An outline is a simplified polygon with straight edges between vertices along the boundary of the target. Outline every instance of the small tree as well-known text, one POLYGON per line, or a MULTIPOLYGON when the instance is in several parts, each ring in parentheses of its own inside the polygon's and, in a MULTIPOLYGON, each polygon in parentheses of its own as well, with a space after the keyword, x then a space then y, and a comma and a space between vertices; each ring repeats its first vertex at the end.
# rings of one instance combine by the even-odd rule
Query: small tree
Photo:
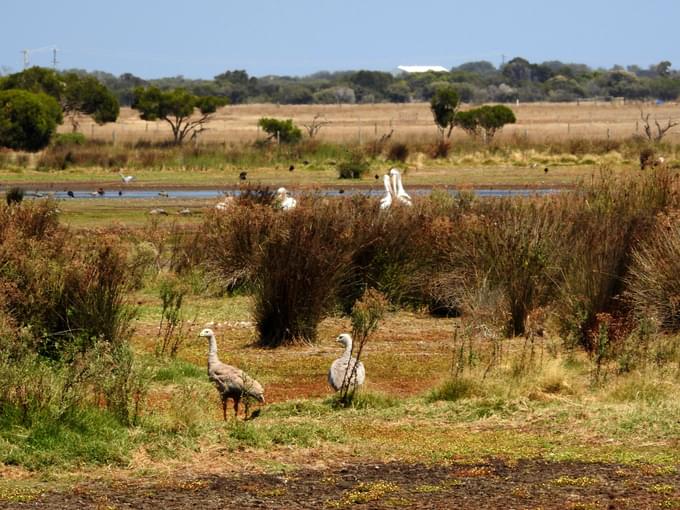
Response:
POLYGON ((51 97, 43 93, 34 93, 23 90, 0 91, 0 147, 6 147, 12 149, 19 150, 38 151, 47 145, 57 126, 62 120, 62 113, 58 103, 51 97))
POLYGON ((644 124, 643 128, 645 135, 650 142, 660 142, 667 132, 672 128, 678 125, 680 123, 677 121, 673 121, 669 118, 668 122, 665 127, 659 123, 657 119, 654 120, 657 130, 654 134, 649 121, 650 113, 645 114, 641 108, 640 113, 641 119, 644 124))
POLYGON ((456 112, 460 102, 459 97, 454 87, 447 85, 437 88, 430 102, 431 111, 432 111, 435 123, 440 131, 441 138, 444 138, 444 133, 449 138, 455 123, 456 112))
POLYGON ((174 276, 167 276, 160 282, 160 296, 162 305, 161 312, 161 317, 158 328, 158 338, 155 351, 158 356, 164 356, 168 355, 174 359, 182 344, 184 339, 189 336, 190 326, 186 331, 182 310, 184 298, 189 289, 184 285, 174 276))
POLYGON ((310 139, 313 139, 318 133, 321 129, 323 127, 331 123, 326 118, 321 116, 320 114, 316 114, 310 123, 303 125, 307 131, 310 139))
POLYGON ((78 119, 80 115, 90 115, 99 124, 116 121, 119 113, 119 104, 117 99, 105 86, 92 76, 85 76, 75 73, 60 74, 49 68, 33 67, 18 73, 13 74, 1 81, 0 88, 5 90, 12 89, 20 89, 36 93, 41 92, 53 97, 60 105, 64 113, 70 120, 74 133, 77 129, 79 124, 78 119))
POLYGON ((479 118, 477 109, 470 110, 456 112, 455 125, 461 128, 469 135, 476 138, 480 133, 480 129, 479 118))
POLYGON ((370 335, 377 330, 379 322, 383 317, 387 308, 387 300, 380 292, 374 289, 367 289, 361 299, 354 304, 352 309, 351 316, 353 344, 353 348, 356 347, 355 355, 356 361, 352 366, 352 370, 347 370, 340 390, 339 402, 345 407, 349 406, 352 402, 354 395, 355 386, 349 383, 356 377, 356 371, 364 348, 370 335))
POLYGON ((293 144, 299 142, 302 136, 302 132, 298 127, 294 125, 292 119, 281 120, 274 118, 260 118, 258 124, 263 130, 263 131, 269 135, 268 140, 276 140, 281 143, 293 144))
POLYGON ((148 121, 165 120, 171 127, 175 144, 181 144, 188 135, 195 136, 206 129, 205 125, 212 117, 218 107, 226 105, 228 101, 225 97, 209 96, 197 96, 181 88, 170 91, 162 91, 156 87, 145 88, 139 87, 135 89, 132 107, 140 112, 140 118, 148 121), (196 108, 200 113, 199 118, 194 117, 196 108))
POLYGON ((517 122, 515 116, 511 109, 503 105, 497 105, 493 106, 484 106, 466 111, 457 112, 455 118, 455 125, 462 128, 471 136, 476 137, 483 134, 486 142, 490 142, 498 131, 506 124, 517 122))
POLYGON ((74 73, 69 73, 64 78, 65 87, 61 97, 61 105, 64 113, 70 120, 73 132, 76 132, 79 126, 79 116, 83 114, 90 115, 97 124, 102 124, 116 121, 118 117, 120 108, 116 97, 101 83, 95 77, 81 76, 74 73))
POLYGON ((498 131, 502 129, 507 124, 516 123, 516 118, 513 112, 509 107, 502 105, 495 105, 493 106, 483 106, 477 109, 479 125, 484 132, 485 137, 485 141, 490 142, 498 131))

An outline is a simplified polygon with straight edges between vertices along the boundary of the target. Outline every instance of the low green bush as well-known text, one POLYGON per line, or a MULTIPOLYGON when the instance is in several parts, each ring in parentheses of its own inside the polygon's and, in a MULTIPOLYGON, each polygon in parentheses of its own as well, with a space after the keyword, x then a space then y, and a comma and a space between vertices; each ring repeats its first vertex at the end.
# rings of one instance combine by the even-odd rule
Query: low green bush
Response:
POLYGON ((353 151, 342 161, 337 165, 338 175, 340 179, 358 179, 367 174, 370 168, 370 163, 367 161, 362 153, 358 151, 353 151))

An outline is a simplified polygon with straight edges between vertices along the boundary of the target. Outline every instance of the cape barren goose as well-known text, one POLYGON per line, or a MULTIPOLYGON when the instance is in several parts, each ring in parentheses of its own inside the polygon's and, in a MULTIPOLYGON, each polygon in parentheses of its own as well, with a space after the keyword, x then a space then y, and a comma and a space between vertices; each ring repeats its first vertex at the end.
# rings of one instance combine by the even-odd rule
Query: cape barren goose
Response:
POLYGON ((328 373, 328 381, 330 386, 336 391, 340 390, 347 373, 348 383, 351 390, 356 389, 364 383, 365 379, 365 369, 363 364, 351 356, 352 350, 352 339, 351 335, 347 333, 342 333, 335 340, 343 345, 345 349, 342 356, 332 363, 328 373), (353 370, 356 364, 356 371, 353 370))
POLYGON ((238 417, 238 407, 241 399, 245 399, 245 418, 248 418, 249 399, 253 398, 261 403, 265 403, 264 390, 260 383, 240 369, 221 362, 217 356, 217 347, 216 338, 212 329, 206 328, 201 331, 200 337, 208 338, 209 343, 208 362, 208 375, 220 394, 222 404, 224 421, 226 421, 227 399, 232 398, 234 405, 235 417, 238 417))

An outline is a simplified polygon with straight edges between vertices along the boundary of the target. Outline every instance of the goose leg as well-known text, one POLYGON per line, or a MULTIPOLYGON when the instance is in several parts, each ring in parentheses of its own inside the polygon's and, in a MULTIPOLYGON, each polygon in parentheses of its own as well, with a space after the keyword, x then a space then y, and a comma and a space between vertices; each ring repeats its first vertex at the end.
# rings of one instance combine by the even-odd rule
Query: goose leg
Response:
POLYGON ((226 412, 227 404, 227 399, 225 398, 222 399, 223 417, 224 421, 227 421, 227 416, 226 412))
POLYGON ((234 401, 234 405, 235 417, 237 420, 238 414, 238 409, 240 398, 236 397, 234 397, 233 399, 234 401))

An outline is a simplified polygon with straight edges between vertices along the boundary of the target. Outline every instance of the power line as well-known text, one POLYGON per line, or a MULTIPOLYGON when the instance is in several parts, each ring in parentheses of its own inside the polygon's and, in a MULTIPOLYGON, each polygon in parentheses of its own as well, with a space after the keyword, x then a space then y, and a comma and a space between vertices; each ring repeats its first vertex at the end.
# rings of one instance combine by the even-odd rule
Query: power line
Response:
POLYGON ((56 46, 52 45, 53 46, 49 46, 33 49, 24 49, 20 51, 23 55, 23 66, 26 70, 30 65, 30 54, 47 51, 53 51, 53 64, 56 68, 57 61, 56 58, 56 54, 57 50, 56 46))

